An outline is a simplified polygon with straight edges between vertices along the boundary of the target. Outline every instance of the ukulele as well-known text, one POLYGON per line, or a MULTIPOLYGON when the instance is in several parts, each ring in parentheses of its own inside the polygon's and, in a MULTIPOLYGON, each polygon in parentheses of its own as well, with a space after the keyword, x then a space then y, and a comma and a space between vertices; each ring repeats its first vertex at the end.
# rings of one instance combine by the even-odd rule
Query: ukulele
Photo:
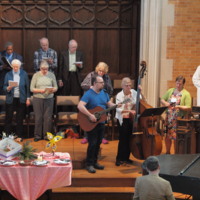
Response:
MULTIPOLYGON (((88 110, 91 113, 95 116, 97 120, 96 122, 92 122, 87 115, 86 115, 79 111, 78 116, 78 121, 80 126, 83 130, 88 132, 89 131, 90 131, 96 127, 98 123, 102 122, 107 120, 107 113, 111 111, 112 110, 116 109, 118 105, 117 103, 115 106, 110 107, 106 109, 101 108, 103 107, 98 106, 92 109, 88 110)), ((120 103, 119 104, 123 104, 129 102, 130 100, 131 99, 127 99, 122 102, 120 103)))

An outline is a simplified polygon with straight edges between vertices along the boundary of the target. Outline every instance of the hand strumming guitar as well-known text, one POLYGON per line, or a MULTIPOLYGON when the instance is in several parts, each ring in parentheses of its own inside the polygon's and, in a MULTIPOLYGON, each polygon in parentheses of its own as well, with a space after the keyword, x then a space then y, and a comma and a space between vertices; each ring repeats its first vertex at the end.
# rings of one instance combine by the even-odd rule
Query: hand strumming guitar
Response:
POLYGON ((89 118, 91 122, 97 122, 97 120, 94 114, 90 114, 92 115, 89 115, 89 118))

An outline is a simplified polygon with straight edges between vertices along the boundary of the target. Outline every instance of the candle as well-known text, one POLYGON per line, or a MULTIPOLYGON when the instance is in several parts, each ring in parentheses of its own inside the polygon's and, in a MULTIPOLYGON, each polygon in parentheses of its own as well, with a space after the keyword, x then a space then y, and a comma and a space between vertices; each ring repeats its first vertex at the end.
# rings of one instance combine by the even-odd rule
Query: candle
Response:
POLYGON ((37 159, 38 161, 42 161, 43 160, 42 156, 38 155, 37 159))

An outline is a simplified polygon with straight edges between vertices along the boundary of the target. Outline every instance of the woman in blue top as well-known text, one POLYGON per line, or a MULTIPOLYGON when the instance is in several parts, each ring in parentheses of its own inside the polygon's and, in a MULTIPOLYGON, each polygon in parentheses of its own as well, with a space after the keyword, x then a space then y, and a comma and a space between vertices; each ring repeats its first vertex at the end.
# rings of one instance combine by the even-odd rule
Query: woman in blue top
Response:
POLYGON ((15 110, 16 112, 16 122, 17 124, 16 131, 17 137, 18 135, 17 141, 22 141, 23 139, 23 119, 25 115, 26 106, 30 106, 30 98, 29 81, 27 73, 22 69, 20 69, 20 68, 22 64, 20 60, 16 59, 14 59, 11 63, 13 69, 6 74, 4 81, 4 86, 3 88, 6 94, 6 112, 5 127, 5 131, 8 135, 12 133, 12 124, 13 114, 15 110))

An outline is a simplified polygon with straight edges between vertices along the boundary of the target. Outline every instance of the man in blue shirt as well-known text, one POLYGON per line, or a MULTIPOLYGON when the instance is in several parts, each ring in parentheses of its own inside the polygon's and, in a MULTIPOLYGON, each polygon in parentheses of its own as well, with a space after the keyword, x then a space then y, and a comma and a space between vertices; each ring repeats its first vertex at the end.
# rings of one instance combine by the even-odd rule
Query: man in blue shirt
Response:
MULTIPOLYGON (((92 109, 98 106, 103 107, 101 108, 106 109, 108 107, 115 106, 115 104, 111 102, 107 93, 103 90, 104 86, 104 82, 102 77, 100 76, 96 76, 92 77, 92 87, 84 94, 79 103, 78 106, 79 111, 80 111, 88 117, 91 122, 97 122, 95 115, 90 112, 90 109, 92 109)), ((87 151, 86 166, 86 170, 90 173, 95 173, 96 171, 95 169, 103 170, 104 166, 99 164, 97 161, 99 149, 100 149, 100 145, 104 134, 104 122, 100 122, 91 131, 87 132, 88 136, 88 146, 87 151)))

